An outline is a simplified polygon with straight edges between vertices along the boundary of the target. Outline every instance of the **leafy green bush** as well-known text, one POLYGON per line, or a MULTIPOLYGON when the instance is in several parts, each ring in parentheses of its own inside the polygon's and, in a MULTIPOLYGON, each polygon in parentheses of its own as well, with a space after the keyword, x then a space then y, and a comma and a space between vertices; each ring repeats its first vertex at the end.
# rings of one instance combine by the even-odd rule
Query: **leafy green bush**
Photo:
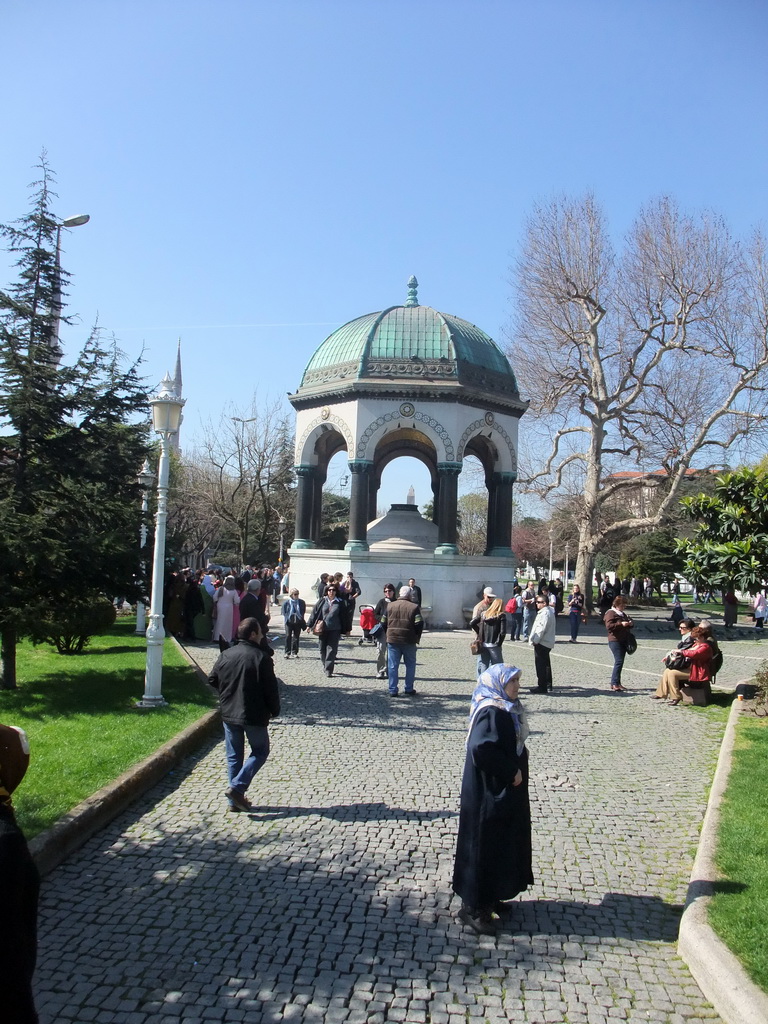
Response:
POLYGON ((768 662, 762 662, 755 674, 754 680, 757 687, 757 691, 754 698, 754 709, 756 714, 765 717, 768 712, 768 662))
POLYGON ((117 614, 113 603, 102 595, 94 597, 87 597, 69 602, 66 608, 52 609, 45 618, 38 621, 32 638, 35 643, 51 643, 60 654, 67 655, 81 654, 93 636, 102 632, 114 624, 117 614))

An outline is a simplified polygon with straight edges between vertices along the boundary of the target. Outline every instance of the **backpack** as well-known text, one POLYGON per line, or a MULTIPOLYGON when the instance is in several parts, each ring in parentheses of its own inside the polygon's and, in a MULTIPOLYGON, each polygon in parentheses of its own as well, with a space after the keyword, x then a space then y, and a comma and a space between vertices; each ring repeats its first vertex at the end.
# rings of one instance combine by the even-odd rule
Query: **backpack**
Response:
POLYGON ((710 644, 713 648, 713 655, 710 668, 711 676, 715 676, 722 668, 724 661, 723 651, 715 644, 710 644))
POLYGON ((515 614, 518 609, 518 601, 517 597, 512 597, 508 602, 505 608, 505 612, 509 614, 515 614))

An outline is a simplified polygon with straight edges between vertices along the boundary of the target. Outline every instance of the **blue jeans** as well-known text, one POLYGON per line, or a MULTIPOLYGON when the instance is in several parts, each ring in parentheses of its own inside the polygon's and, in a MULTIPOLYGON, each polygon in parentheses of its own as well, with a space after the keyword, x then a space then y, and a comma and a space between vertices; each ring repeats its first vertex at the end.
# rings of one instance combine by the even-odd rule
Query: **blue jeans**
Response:
POLYGON ((268 758, 270 747, 267 727, 231 724, 224 722, 225 746, 230 787, 239 793, 245 794, 251 782, 268 758), (246 737, 250 746, 249 756, 245 759, 245 743, 246 737))
POLYGON ((503 663, 503 657, 501 644, 490 648, 482 647, 480 652, 477 657, 477 676, 488 669, 490 665, 503 663))
POLYGON ((525 640, 528 640, 533 622, 537 613, 535 606, 531 607, 525 606, 523 613, 523 635, 525 640))
POLYGON ((511 640, 517 641, 523 638, 523 610, 511 616, 511 640))
POLYGON ((388 641, 388 649, 387 653, 389 693, 395 696, 398 692, 398 683, 399 665, 402 658, 405 665, 405 682, 404 686, 406 693, 414 689, 417 644, 394 644, 388 641))
POLYGON ((611 679, 611 686, 621 686, 621 674, 626 654, 624 646, 618 642, 611 640, 609 643, 609 647, 614 657, 614 664, 611 679))
POLYGON ((571 611, 569 613, 571 638, 573 641, 577 639, 581 622, 581 611, 571 611))

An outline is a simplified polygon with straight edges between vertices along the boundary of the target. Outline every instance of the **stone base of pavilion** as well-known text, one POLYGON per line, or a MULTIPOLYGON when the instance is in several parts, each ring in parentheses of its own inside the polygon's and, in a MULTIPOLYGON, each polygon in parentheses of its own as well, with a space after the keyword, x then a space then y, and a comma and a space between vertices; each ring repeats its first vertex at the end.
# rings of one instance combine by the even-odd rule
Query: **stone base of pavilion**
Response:
POLYGON ((353 572, 362 590, 357 602, 357 612, 366 604, 374 606, 383 596, 383 586, 387 583, 406 585, 412 576, 422 591, 422 606, 424 618, 429 628, 462 629, 467 626, 467 611, 479 601, 484 587, 491 586, 505 604, 511 595, 515 570, 513 557, 471 556, 456 554, 438 554, 421 550, 407 551, 348 551, 314 548, 290 549, 290 587, 297 587, 309 610, 316 600, 316 595, 312 588, 321 573, 353 572))

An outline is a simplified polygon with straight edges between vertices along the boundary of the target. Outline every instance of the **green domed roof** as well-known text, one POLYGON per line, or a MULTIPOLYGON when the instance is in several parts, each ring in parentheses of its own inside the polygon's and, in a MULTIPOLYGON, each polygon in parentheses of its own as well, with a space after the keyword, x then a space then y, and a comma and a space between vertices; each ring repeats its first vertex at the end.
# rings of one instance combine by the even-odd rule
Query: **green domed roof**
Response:
POLYGON ((338 328, 318 348, 305 369, 297 397, 308 393, 349 391, 352 384, 370 383, 377 391, 395 380, 401 389, 411 383, 453 390, 457 388, 503 395, 519 401, 516 379, 508 361, 494 341, 484 332, 466 320, 418 304, 416 294, 417 280, 412 277, 409 282, 408 298, 405 304, 362 316, 338 328))

